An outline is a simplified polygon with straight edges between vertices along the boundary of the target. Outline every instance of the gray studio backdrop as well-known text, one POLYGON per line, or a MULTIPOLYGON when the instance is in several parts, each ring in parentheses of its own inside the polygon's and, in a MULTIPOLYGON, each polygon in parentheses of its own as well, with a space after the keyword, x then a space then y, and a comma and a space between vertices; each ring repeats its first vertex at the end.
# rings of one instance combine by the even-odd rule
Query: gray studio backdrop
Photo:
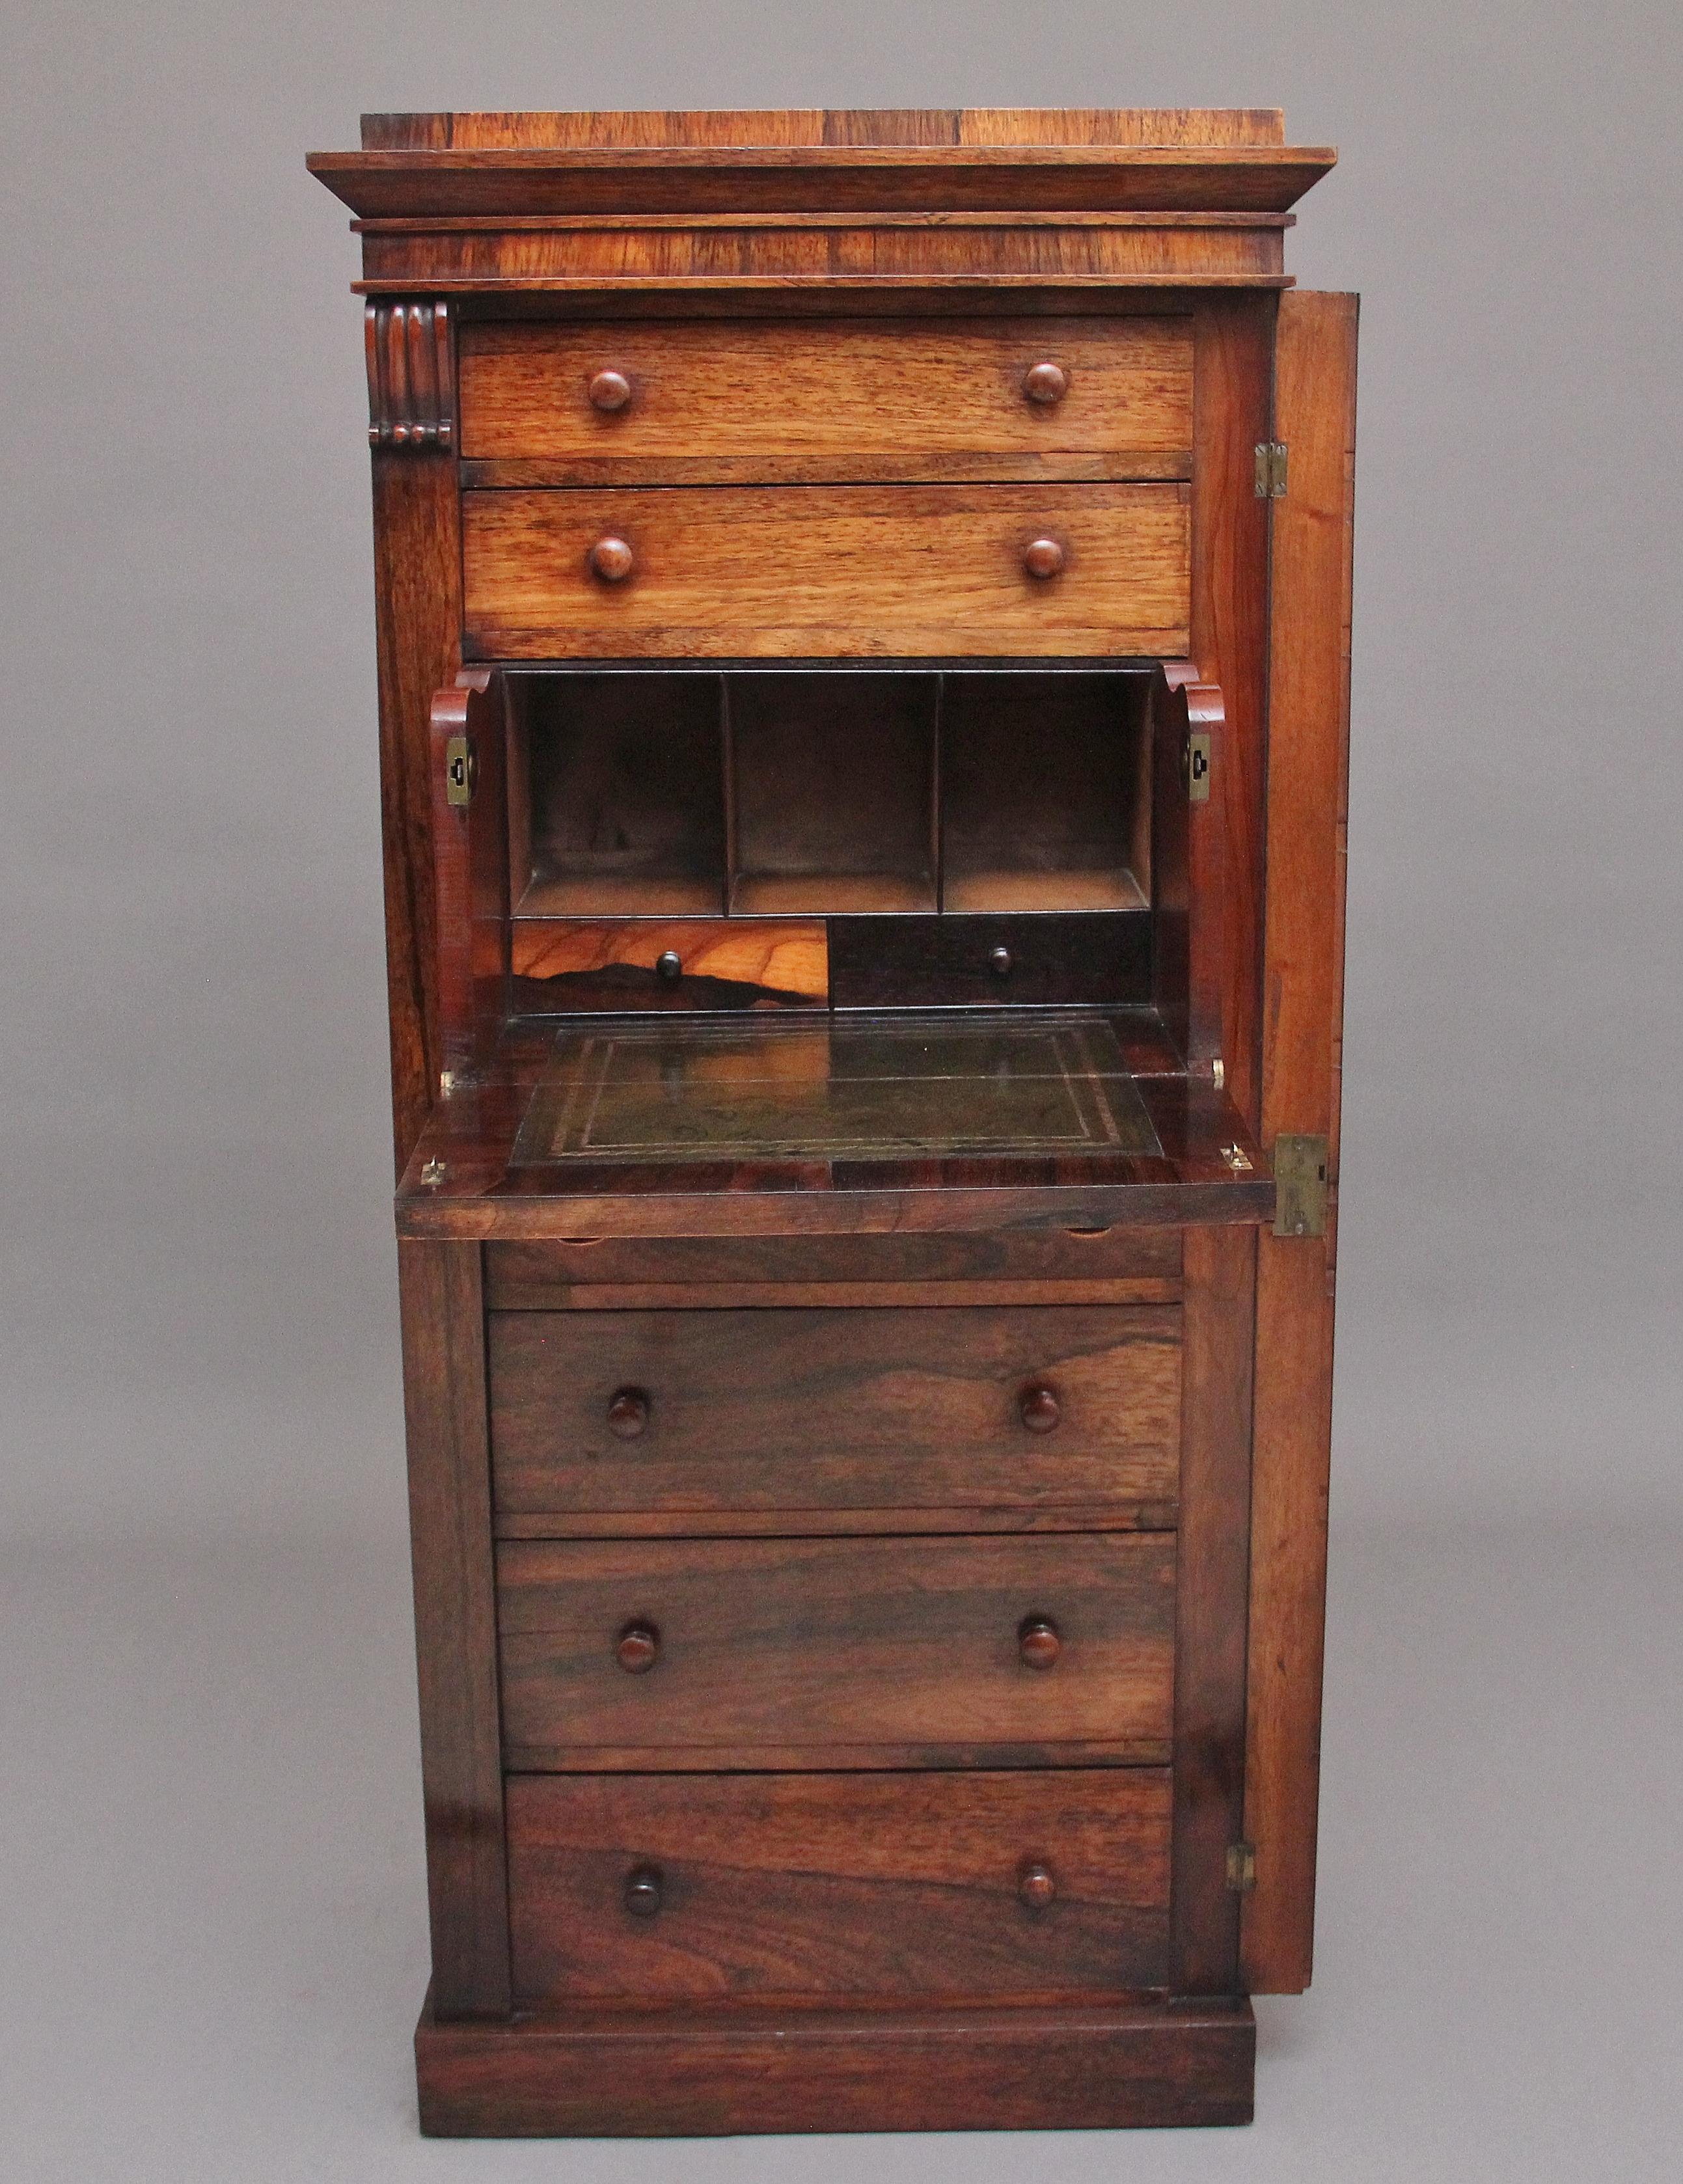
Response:
MULTIPOLYGON (((15 1584, 25 1636, 10 1680, 40 1783, 81 1783, 89 1811, 125 1798, 98 1764, 173 1668, 170 1763, 231 1801, 173 1917, 111 1916, 162 1967, 208 1915, 197 1889, 247 1830, 274 1873, 371 1827, 367 1869, 398 1858, 404 1881, 381 1900, 403 2014, 419 1995, 418 1896, 384 1026, 368 490, 355 251, 343 209, 302 172, 305 151, 353 145, 360 107, 1277 103, 1296 142, 1338 143, 1344 164, 1303 204, 1288 260, 1302 284, 1363 291, 1344 1166, 1335 1495, 1335 1662, 1371 1647, 1393 1723, 1410 1705, 1407 1668, 1358 1616, 1402 1599, 1408 1557, 1374 1540, 1437 1540, 1474 1592, 1485 1541, 1620 1523, 1653 1540, 1680 1510, 1680 788, 1678 12, 1670 0, 1573 7, 1216 0, 973 8, 956 0, 443 6, 432 0, 63 7, 13 0, 5 42, 4 707, 0 1523, 15 1584), (56 1732, 47 1627, 73 1632, 121 1595, 56 1732), (203 1732, 259 1767, 282 1753, 293 1807, 247 1808, 203 1732), (281 1613, 312 1570, 328 1573, 304 1628, 281 1613), (225 1663, 180 1669, 206 1628, 227 1638, 225 1663)), ((1614 1554, 1593 1596, 1568 1575, 1530 1607, 1605 1632, 1629 1602, 1614 1554)), ((90 1936, 72 1971, 45 1938, 69 2025, 104 1959, 90 1936)), ((1436 1696, 1446 1719, 1503 1648, 1489 1632, 1436 1696)), ((192 1802, 178 1786, 143 1807, 162 1861, 192 1802)), ((131 2039, 144 2043, 172 1988, 135 1971, 131 2039)), ((286 1949, 280 1932, 243 1937, 254 1992, 286 1949)), ((134 2108, 165 2136, 167 2055, 134 2108)), ((250 2153, 208 2176, 304 2174, 250 2153)), ((103 2174, 87 2142, 64 2174, 103 2174)))
POLYGON ((1281 103, 1295 141, 1338 143, 1344 164, 1305 201, 1289 259, 1301 283, 1363 290, 1337 1497, 1343 1509, 1604 1506, 1676 1490, 1680 1002, 1677 28, 1671 8, 1095 6, 1024 11, 906 4, 442 8, 387 5, 35 11, 6 79, 8 237, 6 836, 5 1403, 18 1451, 0 1489, 13 1523, 49 1530, 396 1523, 394 1309, 388 1225, 370 545, 354 248, 341 208, 301 172, 304 150, 354 143, 360 105, 1281 103))

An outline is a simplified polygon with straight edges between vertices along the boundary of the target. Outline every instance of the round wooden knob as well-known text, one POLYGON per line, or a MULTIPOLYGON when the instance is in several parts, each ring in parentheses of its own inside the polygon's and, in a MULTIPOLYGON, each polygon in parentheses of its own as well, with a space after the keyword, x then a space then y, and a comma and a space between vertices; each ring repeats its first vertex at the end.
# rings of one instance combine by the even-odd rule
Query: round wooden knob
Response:
POLYGON ((682 976, 683 966, 681 956, 676 950, 666 949, 656 958, 655 969, 660 979, 667 983, 676 983, 682 976))
POLYGON ((626 1627, 618 1639, 616 1652, 619 1665, 628 1674, 638 1674, 649 1672, 656 1664, 660 1652, 659 1634, 651 1624, 634 1621, 626 1627))
POLYGON ((593 573, 605 582, 621 582, 632 573, 634 560, 632 547, 623 539, 615 536, 606 536, 598 540, 590 549, 588 560, 593 573))
POLYGON ((662 1903, 662 1876, 658 1867, 644 1864, 633 1868, 624 1882, 623 1898, 626 1909, 634 1916, 649 1918, 659 1914, 662 1903))
POLYGON ((1023 566, 1028 573, 1038 579, 1045 580, 1059 574, 1063 570, 1065 557, 1063 546, 1055 538, 1043 537, 1033 540, 1023 550, 1023 566))
POLYGON ((1042 1617, 1032 1617, 1024 1620, 1018 1631, 1019 1656, 1026 1666, 1041 1671, 1050 1669, 1058 1659, 1062 1648, 1062 1640, 1056 1626, 1050 1619, 1042 1617))
POLYGON ((1067 376, 1060 366, 1050 361, 1044 361, 1033 365, 1026 374, 1023 382, 1023 393, 1029 400, 1045 405, 1055 404, 1064 398, 1067 387, 1067 376))
POLYGON ((616 1390, 609 1404, 606 1415, 610 1431, 623 1440, 637 1438, 645 1430, 649 1417, 649 1402, 646 1393, 640 1389, 627 1387, 616 1390))
POLYGON ((1056 1429, 1061 1419, 1061 1406, 1054 1390, 1044 1383, 1035 1383, 1024 1389, 1019 1398, 1019 1414, 1023 1426, 1031 1432, 1045 1435, 1056 1429))
POLYGON ((1008 978, 1012 969, 1012 957, 1009 949, 1000 944, 990 950, 989 957, 989 969, 997 978, 1003 979, 1008 978))
POLYGON ((1023 1903, 1033 1910, 1042 1911, 1048 1908, 1056 1898, 1057 1889, 1056 1878, 1048 1866, 1037 1862, 1028 1862, 1020 1869, 1018 1879, 1018 1893, 1023 1903))
POLYGON ((624 374, 614 369, 605 369, 596 373, 589 382, 588 398, 593 406, 600 411, 609 413, 621 410, 630 402, 632 393, 630 382, 624 374))

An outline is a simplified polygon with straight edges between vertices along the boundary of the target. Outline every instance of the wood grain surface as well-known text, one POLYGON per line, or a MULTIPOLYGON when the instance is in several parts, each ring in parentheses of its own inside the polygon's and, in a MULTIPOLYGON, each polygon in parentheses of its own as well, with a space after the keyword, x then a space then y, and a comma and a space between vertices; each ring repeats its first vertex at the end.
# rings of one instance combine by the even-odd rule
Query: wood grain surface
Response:
POLYGON ((438 998, 438 1050, 441 1069, 458 1077, 476 1068, 494 1045, 509 1011, 509 838, 505 784, 505 719, 502 680, 495 670, 466 670, 454 687, 436 694, 430 715, 432 798, 438 998), (469 792, 467 802, 451 802, 450 753, 458 741, 465 745, 469 792))
POLYGON ((1289 494, 1273 504, 1269 838, 1262 1126, 1267 1143, 1282 1130, 1329 1137, 1329 1228, 1324 1239, 1260 1237, 1246 1825, 1257 1844, 1257 1886, 1244 1910, 1243 1967, 1252 1992, 1299 1991, 1312 1972, 1332 1387, 1339 1070, 1340 1051, 1357 298, 1333 293, 1296 297, 1280 311, 1276 432, 1291 446, 1289 494))
POLYGON ((534 2006, 616 1997, 660 2003, 686 1998, 924 1997, 998 1999, 1118 1993, 1164 1984, 1168 1977, 1170 1781, 1164 1769, 1132 1769, 1020 1773, 510 1778, 508 1792, 512 1964, 517 2005, 534 2006), (626 1883, 635 1874, 652 1876, 659 1908, 640 1915, 626 1906, 626 1883), (1024 1875, 1037 1868, 1043 1906, 1024 1899, 1024 1875))
POLYGON ((426 2134, 462 2136, 694 2137, 755 2132, 1023 2130, 1246 2124, 1252 2116, 1256 2025, 1248 2003, 1202 2003, 1154 1999, 1020 2007, 690 2007, 646 2013, 610 2005, 527 2014, 505 2026, 442 2024, 428 2003, 415 2036, 422 2129, 426 2134))
POLYGON ((699 1307, 722 1285, 885 1283, 918 1284, 933 1294, 948 1282, 1026 1284, 1017 1301, 1043 1302, 1034 1284, 1098 1282, 1133 1286, 1136 1294, 1116 1301, 1147 1304, 1175 1303, 1180 1299, 1182 1240, 1179 1230, 1076 1228, 1034 1234, 1007 1232, 968 1236, 817 1236, 738 1240, 602 1239, 545 1245, 493 1244, 484 1247, 486 1298, 491 1310, 559 1309, 580 1303, 616 1285, 683 1283, 699 1307))
POLYGON ((434 2000, 442 2015, 471 2017, 504 2014, 510 2004, 505 1849, 494 1611, 480 1253, 476 1245, 401 1242, 398 1249, 412 1556, 434 2000))
POLYGON ((582 652, 605 657, 1084 655, 1181 656, 1189 643, 1189 505, 1174 485, 1043 485, 467 492, 462 498, 465 635, 475 655, 533 659, 582 652), (628 580, 609 587, 590 575, 587 557, 593 542, 610 532, 632 544, 637 566, 628 580), (1067 545, 1065 573, 1045 582, 1029 576, 1022 564, 1027 543, 1051 529, 1067 545))
POLYGON ((671 923, 647 918, 617 922, 522 918, 513 923, 511 949, 515 1005, 524 1013, 538 1014, 634 1008, 699 1009, 825 1006, 830 991, 826 925, 750 918, 671 923), (658 966, 674 955, 681 966, 676 976, 664 976, 658 966))
POLYGON ((1180 1418, 1180 1318, 1173 1307, 1018 1307, 494 1313, 489 1323, 489 1386, 497 1507, 527 1512, 1011 1507, 1040 1510, 1173 1500, 1177 1491, 1180 1418), (648 1429, 632 1447, 616 1445, 605 1422, 612 1395, 623 1386, 644 1390, 650 1403, 648 1429), (1028 1432, 1020 1413, 1025 1390, 1053 1391, 1061 1412, 1054 1431, 1028 1432))
POLYGON ((1198 681, 1220 689, 1223 707, 1220 765, 1211 778, 1211 803, 1220 821, 1224 964, 1218 980, 1222 1030, 1218 1049, 1229 1096, 1254 1130, 1258 1110, 1267 746, 1267 669, 1269 629, 1268 503, 1255 493, 1255 446, 1271 437, 1275 298, 1238 295, 1202 298, 1195 316, 1195 476, 1193 488, 1192 662, 1198 681))
POLYGON ((388 1011, 395 1167, 400 1178, 435 1097, 439 1068, 437 943, 432 824, 431 704, 436 693, 451 682, 460 664, 461 591, 457 469, 453 452, 377 447, 371 455, 381 792, 388 1011))
POLYGON ((369 150, 784 145, 870 144, 1274 145, 1285 142, 1283 111, 1278 109, 733 109, 516 112, 500 111, 367 114, 361 116, 360 144, 369 150))
POLYGON ((505 1763, 514 1771, 859 1768, 1162 1762, 1168 1753, 1173 1668, 1173 1540, 1163 1535, 1023 1537, 499 1543, 497 1560, 505 1763), (627 1676, 615 1658, 618 1635, 631 1623, 648 1623, 660 1633, 660 1658, 650 1674, 627 1676), (1045 1673, 1024 1665, 1018 1635, 1025 1619, 1046 1616, 1062 1633, 1062 1657, 1045 1673))
POLYGON ((1023 476, 1056 475, 1057 457, 1112 457, 1106 475, 1127 476, 1126 454, 1146 457, 1144 476, 1186 476, 1192 437, 1190 319, 1146 315, 1134 318, 998 320, 944 325, 921 320, 811 323, 761 320, 546 325, 497 321, 468 326, 460 337, 464 452, 469 458, 543 460, 586 464, 585 482, 610 463, 629 477, 726 460, 738 478, 761 465, 762 476, 864 475, 912 479, 961 476, 964 457, 1018 457, 1023 476), (1055 361, 1067 377, 1067 393, 1052 404, 1028 398, 1025 376, 1040 362, 1055 361), (605 414, 590 399, 594 376, 605 368, 622 373, 632 391, 622 407, 605 414))

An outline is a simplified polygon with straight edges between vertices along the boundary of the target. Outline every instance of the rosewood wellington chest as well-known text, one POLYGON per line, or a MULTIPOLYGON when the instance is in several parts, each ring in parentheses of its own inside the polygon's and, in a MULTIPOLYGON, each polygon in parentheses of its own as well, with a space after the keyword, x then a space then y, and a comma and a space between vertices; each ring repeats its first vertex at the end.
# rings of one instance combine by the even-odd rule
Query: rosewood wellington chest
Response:
POLYGON ((1334 154, 1286 146, 1278 113, 1251 111, 383 115, 364 120, 363 149, 309 163, 358 215, 370 396, 398 1231, 433 1972, 416 2039, 422 2128, 452 2134, 644 2133, 1238 2122, 1251 2114, 1254 1994, 1302 1989, 1311 1968, 1336 1192, 1355 299, 1294 292, 1282 266, 1290 209, 1334 154))

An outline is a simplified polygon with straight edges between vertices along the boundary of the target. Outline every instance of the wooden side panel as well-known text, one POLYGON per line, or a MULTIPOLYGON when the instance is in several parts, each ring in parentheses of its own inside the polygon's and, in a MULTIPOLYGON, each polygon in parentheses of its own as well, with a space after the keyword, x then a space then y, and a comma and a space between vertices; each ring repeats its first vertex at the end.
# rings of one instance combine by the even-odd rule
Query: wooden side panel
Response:
POLYGON ((512 1778, 509 1786, 511 1927, 515 1994, 522 2007, 618 1997, 659 2005, 685 1998, 952 1997, 1023 1999, 1121 1993, 1168 1983, 1169 1791, 1168 1770, 1143 1768, 1005 1773, 512 1778))
POLYGON ((1257 1115, 1258 988, 1262 950, 1266 664, 1268 629, 1268 507, 1254 491, 1254 447, 1270 437, 1274 298, 1232 295, 1201 300, 1195 319, 1195 474, 1192 514, 1192 660, 1200 680, 1219 686, 1225 705, 1221 766, 1212 776, 1212 804, 1219 807, 1225 850, 1228 905, 1220 1048, 1229 1095, 1252 1129, 1257 1115))
POLYGON ((1187 649, 1188 489, 1173 484, 1044 486, 919 486, 469 491, 462 499, 467 638, 477 656, 508 658, 978 655, 1179 656, 1187 649), (592 555, 608 539, 629 548, 628 573, 613 582, 593 573, 592 555), (1026 564, 1035 541, 1054 542, 1062 566, 1037 577, 1026 564))
POLYGON ((505 786, 505 724, 502 681, 493 669, 467 670, 454 688, 437 693, 431 711, 431 744, 440 1068, 461 1078, 488 1054, 506 1016, 508 978, 509 834, 505 786), (452 784, 465 766, 465 781, 452 784))
POLYGON ((1340 1039, 1355 407, 1356 297, 1301 292, 1282 301, 1279 325, 1275 434, 1290 447, 1289 493, 1273 504, 1268 873, 1262 1124, 1265 1148, 1282 1132, 1328 1135, 1331 1204, 1325 1240, 1260 1237, 1246 1831, 1257 1846, 1257 1886, 1245 1908, 1242 1967, 1251 1991, 1294 1992, 1308 1985, 1312 1959, 1333 1342, 1338 1072, 1340 1039))
POLYGON ((372 456, 375 563, 385 899, 396 1173, 401 1175, 432 1103, 440 1064, 431 806, 430 710, 433 694, 451 682, 460 664, 460 565, 456 462, 449 453, 376 448, 372 456))
POLYGON ((1173 1986, 1181 1993, 1231 1994, 1236 1977, 1240 1899, 1227 1885, 1227 1849, 1241 1838, 1245 1775, 1246 1613, 1256 1266, 1254 1231, 1234 1228, 1188 1228, 1185 1240, 1185 1340, 1181 1520, 1178 1542, 1174 1795, 1173 1986))
POLYGON ((510 1996, 506 1885, 480 1248, 473 1244, 403 1241, 398 1243, 412 1544, 435 2009, 442 2019, 505 2014, 510 1996))
POLYGON ((1220 689, 1196 681, 1186 663, 1174 662, 1153 677, 1149 707, 1153 841, 1154 999, 1179 1052, 1204 1077, 1223 1050, 1224 994, 1231 968, 1223 805, 1214 795, 1196 803, 1190 799, 1190 737, 1195 733, 1207 742, 1209 777, 1222 772, 1225 763, 1224 708, 1220 689))

